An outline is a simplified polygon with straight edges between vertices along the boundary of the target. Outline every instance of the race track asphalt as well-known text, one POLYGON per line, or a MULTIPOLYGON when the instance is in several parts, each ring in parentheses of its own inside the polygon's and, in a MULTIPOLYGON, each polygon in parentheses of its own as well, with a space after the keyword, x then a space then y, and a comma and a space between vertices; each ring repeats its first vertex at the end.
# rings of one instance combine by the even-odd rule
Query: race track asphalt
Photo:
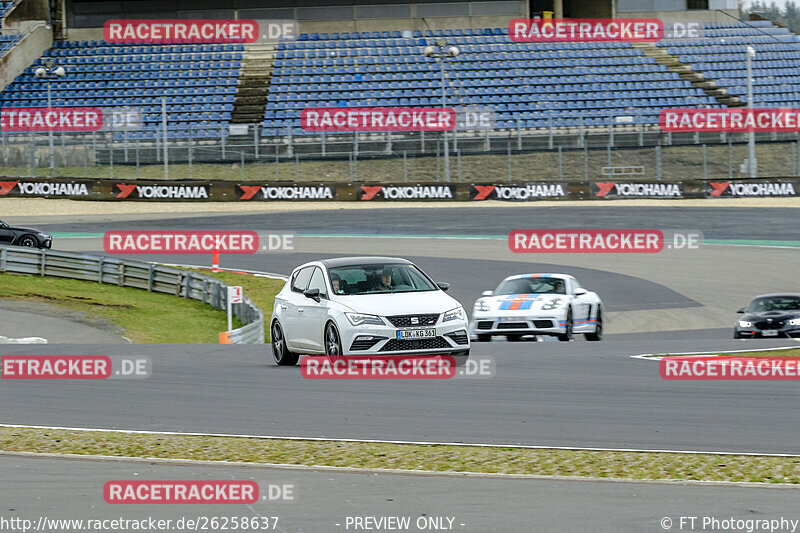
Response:
MULTIPOLYGON (((475 343, 471 357, 492 356, 497 368, 493 377, 444 380, 311 380, 303 378, 298 367, 275 367, 265 347, 191 345, 109 346, 49 345, 47 354, 145 355, 153 360, 153 374, 148 380, 66 381, 5 381, 0 384, 0 422, 10 424, 281 436, 618 448, 778 453, 797 453, 800 391, 792 381, 665 381, 660 377, 658 362, 630 358, 641 353, 741 348, 752 343, 724 339, 626 340, 624 336, 599 343, 580 341, 569 343, 475 343)), ((3 354, 39 354, 41 346, 8 346, 3 354)), ((777 339, 758 346, 787 345, 777 339)))
MULTIPOLYGON (((398 255, 411 258, 438 280, 452 282, 451 292, 469 311, 476 296, 509 274, 539 271, 569 272, 601 295, 608 311, 608 333, 604 342, 475 343, 472 358, 494 357, 497 372, 492 377, 443 381, 323 381, 302 379, 298 368, 277 368, 263 346, 80 344, 46 346, 49 354, 146 355, 154 362, 150 379, 82 382, 0 381, 0 423, 11 424, 285 436, 619 448, 800 454, 800 392, 793 382, 664 381, 655 362, 630 358, 641 353, 700 351, 791 345, 791 341, 742 342, 730 339, 736 309, 758 293, 796 289, 800 248, 732 246, 743 241, 800 241, 794 209, 615 206, 434 209, 375 209, 212 216, 148 217, 137 220, 23 217, 56 234, 56 248, 101 253, 101 232, 113 229, 235 229, 297 234, 293 252, 222 257, 223 267, 285 273, 306 260, 339 255, 398 255), (555 228, 698 230, 715 245, 657 254, 513 254, 502 237, 517 228, 555 228)), ((676 531, 680 516, 775 519, 796 517, 796 489, 375 474, 240 467, 1 457, 0 516, 77 518, 281 515, 281 530, 295 532, 339 531, 346 516, 454 516, 458 531, 502 532, 553 531, 662 532, 661 518, 671 517, 676 531), (298 502, 219 508, 176 506, 108 506, 102 500, 102 484, 109 479, 235 479, 257 479, 260 486, 275 482, 296 484, 298 502)), ((130 256, 132 259, 208 265, 209 256, 130 256)), ((2 354, 42 354, 41 346, 3 346, 2 354)))
POLYGON ((42 516, 50 520, 79 519, 173 520, 221 517, 279 517, 275 531, 290 533, 353 532, 355 517, 409 517, 411 528, 400 530, 379 529, 371 531, 444 531, 432 528, 417 529, 417 520, 444 517, 453 519, 451 531, 479 533, 580 532, 615 533, 654 533, 662 530, 662 519, 670 519, 673 531, 688 531, 688 518, 679 530, 680 517, 697 517, 698 532, 704 517, 726 520, 779 520, 784 517, 797 520, 797 488, 639 483, 382 474, 237 466, 179 465, 154 462, 103 461, 0 456, 3 467, 0 471, 0 519, 25 519, 36 525, 42 516), (261 501, 248 505, 108 505, 103 499, 103 485, 109 480, 252 480, 258 484, 260 495, 266 494, 270 485, 292 485, 294 500, 261 501))

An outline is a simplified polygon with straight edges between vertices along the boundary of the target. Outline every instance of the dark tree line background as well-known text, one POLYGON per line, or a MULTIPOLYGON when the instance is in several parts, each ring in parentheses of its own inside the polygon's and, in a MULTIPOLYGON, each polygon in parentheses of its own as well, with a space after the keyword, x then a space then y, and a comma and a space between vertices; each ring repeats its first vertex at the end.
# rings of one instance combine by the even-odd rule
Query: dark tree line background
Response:
POLYGON ((800 5, 792 1, 788 1, 783 9, 773 2, 768 3, 764 1, 749 2, 744 10, 745 14, 756 13, 769 20, 788 28, 792 32, 797 33, 800 29, 800 5))

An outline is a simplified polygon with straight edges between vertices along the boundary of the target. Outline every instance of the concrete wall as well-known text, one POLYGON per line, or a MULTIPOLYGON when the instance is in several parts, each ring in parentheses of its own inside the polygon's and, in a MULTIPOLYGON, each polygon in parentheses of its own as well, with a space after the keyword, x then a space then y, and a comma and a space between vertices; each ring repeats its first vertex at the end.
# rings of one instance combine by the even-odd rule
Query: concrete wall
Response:
POLYGON ((40 25, 31 32, 26 35, 17 45, 0 58, 0 92, 37 59, 41 57, 46 50, 52 47, 53 40, 52 31, 50 28, 44 25, 40 25))
POLYGON ((16 23, 20 22, 36 20, 47 21, 50 19, 50 14, 47 0, 23 0, 16 5, 6 17, 3 23, 3 27, 12 26, 16 23))

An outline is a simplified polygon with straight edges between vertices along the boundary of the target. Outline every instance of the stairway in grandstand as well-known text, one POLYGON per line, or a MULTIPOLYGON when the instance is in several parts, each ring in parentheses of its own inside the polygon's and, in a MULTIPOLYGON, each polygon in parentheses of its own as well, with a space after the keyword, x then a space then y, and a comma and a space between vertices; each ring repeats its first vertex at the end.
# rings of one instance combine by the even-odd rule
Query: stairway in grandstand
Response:
POLYGON ((688 81, 694 86, 704 91, 706 95, 715 99, 719 104, 729 107, 740 107, 746 105, 738 97, 730 95, 727 89, 718 87, 716 81, 712 79, 707 79, 704 74, 694 70, 691 65, 682 62, 678 56, 671 54, 665 49, 661 48, 650 42, 638 42, 633 44, 634 47, 642 51, 658 63, 663 65, 683 79, 688 81))
POLYGON ((276 52, 276 44, 270 44, 254 43, 245 45, 242 60, 238 85, 231 116, 231 123, 255 124, 261 122, 267 102, 276 52))

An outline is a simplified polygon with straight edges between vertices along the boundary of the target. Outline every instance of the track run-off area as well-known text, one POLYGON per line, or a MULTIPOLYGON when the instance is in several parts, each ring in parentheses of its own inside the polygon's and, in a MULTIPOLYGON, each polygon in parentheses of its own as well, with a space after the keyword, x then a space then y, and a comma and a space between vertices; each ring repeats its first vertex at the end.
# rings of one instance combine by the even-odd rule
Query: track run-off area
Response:
MULTIPOLYGON (((438 281, 450 282, 450 292, 470 312, 475 299, 509 275, 530 272, 570 273, 602 297, 606 310, 606 336, 602 342, 507 342, 473 343, 472 357, 492 356, 497 370, 492 377, 466 380, 305 380, 298 369, 274 366, 268 346, 86 344, 6 345, 2 354, 144 355, 153 361, 153 375, 146 380, 3 382, 0 386, 0 424, 264 436, 617 449, 785 454, 800 454, 800 392, 793 381, 667 381, 660 378, 658 363, 630 357, 647 353, 680 353, 796 345, 795 340, 736 341, 731 337, 737 309, 760 293, 797 291, 800 237, 796 208, 656 205, 638 206, 619 202, 607 205, 471 206, 457 209, 415 208, 266 211, 258 213, 206 213, 105 215, 19 216, 4 220, 54 233, 56 249, 103 254, 102 233, 112 230, 241 230, 294 235, 292 251, 222 256, 222 267, 286 275, 305 260, 350 255, 388 255, 409 258, 438 281), (656 254, 526 254, 510 252, 506 236, 514 229, 653 229, 702 233, 705 241, 698 249, 666 250, 656 254)), ((358 473, 156 463, 147 477, 180 479, 240 476, 274 480, 290 478, 303 489, 302 504, 280 504, 292 531, 343 531, 344 514, 428 513, 457 515, 460 531, 659 531, 664 516, 757 512, 769 518, 787 514, 796 498, 796 490, 673 484, 612 483, 474 477, 373 475, 358 473)), ((56 471, 75 482, 74 460, 1 456, 0 484, 5 492, 16 481, 23 494, 34 498, 31 484, 18 482, 56 471)), ((92 492, 99 482, 143 471, 142 463, 83 461, 78 492, 92 492)), ((179 255, 135 255, 131 259, 210 266, 211 256, 179 255)), ((67 511, 65 499, 54 498, 67 511)))

